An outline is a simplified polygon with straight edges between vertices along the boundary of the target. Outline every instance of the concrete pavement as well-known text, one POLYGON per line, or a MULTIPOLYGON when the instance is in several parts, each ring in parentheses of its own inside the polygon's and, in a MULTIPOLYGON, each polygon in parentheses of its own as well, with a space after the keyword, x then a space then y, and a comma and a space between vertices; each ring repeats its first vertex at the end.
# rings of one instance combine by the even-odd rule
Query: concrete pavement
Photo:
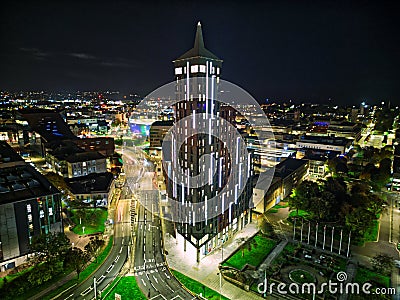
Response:
POLYGON ((168 235, 164 237, 165 243, 165 248, 168 252, 167 259, 169 267, 178 271, 189 277, 193 278, 208 287, 218 292, 230 299, 243 299, 258 300, 263 298, 249 292, 247 292, 240 288, 222 279, 222 285, 220 291, 220 279, 218 266, 220 262, 231 254, 243 243, 250 237, 254 235, 258 230, 255 223, 249 223, 246 227, 239 231, 230 239, 224 244, 223 248, 216 249, 206 256, 201 259, 200 263, 196 263, 196 256, 195 249, 190 247, 188 242, 187 251, 183 251, 183 238, 177 240, 168 235))

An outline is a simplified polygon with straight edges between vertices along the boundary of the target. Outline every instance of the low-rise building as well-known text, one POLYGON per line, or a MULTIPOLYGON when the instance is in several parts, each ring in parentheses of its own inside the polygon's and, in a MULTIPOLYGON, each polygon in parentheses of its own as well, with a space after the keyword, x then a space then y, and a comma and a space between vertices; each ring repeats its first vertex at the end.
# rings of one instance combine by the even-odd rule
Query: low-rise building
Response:
POLYGON ((305 156, 305 151, 309 149, 312 150, 327 154, 328 155, 331 153, 343 154, 349 151, 349 150, 352 145, 352 140, 345 138, 341 138, 326 136, 314 136, 304 135, 296 142, 297 152, 297 158, 301 158, 305 156))
POLYGON ((271 182, 270 186, 266 186, 269 180, 265 177, 265 186, 262 181, 257 183, 257 188, 253 188, 253 202, 255 206, 252 210, 257 213, 263 213, 271 208, 290 195, 293 189, 304 180, 308 173, 308 161, 290 158, 288 158, 275 166, 275 172, 274 177, 271 182))
POLYGON ((362 126, 361 124, 350 122, 345 121, 339 122, 331 121, 329 125, 327 130, 327 134, 330 136, 339 137, 349 138, 353 139, 357 141, 361 138, 362 126))
POLYGON ((32 167, 24 162, 8 144, 4 142, 0 142, 0 254, 0 271, 5 271, 15 267, 25 262, 30 252, 29 246, 33 237, 38 235, 45 234, 52 232, 63 232, 61 213, 61 193, 43 176, 32 167))
POLYGON ((96 207, 100 206, 107 207, 108 203, 111 203, 115 190, 114 175, 108 171, 103 173, 97 174, 95 173, 77 178, 70 178, 66 179, 66 182, 70 191, 73 193, 77 200, 92 204, 96 207))
POLYGON ((167 120, 163 121, 156 121, 151 125, 150 130, 150 142, 149 151, 150 155, 159 156, 161 153, 163 140, 166 135, 171 127, 173 126, 173 120, 167 120))
POLYGON ((103 173, 107 171, 107 157, 96 151, 87 151, 79 147, 72 141, 58 141, 46 145, 46 162, 52 171, 64 177, 69 178, 84 176, 93 173, 103 173))

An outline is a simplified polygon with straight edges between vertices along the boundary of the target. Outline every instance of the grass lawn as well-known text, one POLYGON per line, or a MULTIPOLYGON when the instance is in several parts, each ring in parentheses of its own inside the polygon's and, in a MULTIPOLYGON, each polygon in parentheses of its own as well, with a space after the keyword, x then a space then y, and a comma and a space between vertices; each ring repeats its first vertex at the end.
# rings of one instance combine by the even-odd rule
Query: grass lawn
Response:
POLYGON ((366 231, 364 235, 364 242, 372 242, 376 241, 378 237, 379 227, 379 222, 378 220, 374 220, 372 223, 373 223, 366 231))
POLYGON ((87 234, 91 234, 100 232, 104 232, 105 226, 105 221, 107 220, 108 214, 107 210, 99 208, 87 208, 83 209, 76 209, 72 210, 72 221, 77 225, 71 230, 75 233, 80 235, 87 234), (80 219, 81 217, 82 224, 80 224, 80 219), (83 231, 83 227, 85 227, 84 233, 83 231))
MULTIPOLYGON (((173 270, 171 270, 173 274, 186 288, 192 292, 197 295, 201 293, 205 298, 215 300, 219 300, 220 298, 220 294, 217 292, 205 286, 201 283, 177 271, 173 270)), ((222 295, 221 294, 221 299, 226 300, 230 300, 222 295)))
POLYGON ((385 287, 389 287, 390 285, 390 277, 379 274, 369 269, 361 267, 360 266, 357 270, 355 278, 355 282, 361 283, 370 282, 373 286, 371 287, 375 288, 374 284, 372 283, 378 283, 380 286, 385 287))
POLYGON ((257 244, 252 246, 250 252, 247 246, 252 240, 247 241, 243 252, 241 248, 236 250, 236 252, 222 265, 233 267, 240 270, 246 265, 244 264, 249 264, 257 268, 265 259, 274 247, 276 246, 277 242, 261 235, 262 234, 257 234, 253 238, 257 244))
MULTIPOLYGON (((143 300, 147 299, 143 293, 141 291, 138 285, 137 284, 136 279, 133 275, 128 277, 122 277, 119 281, 116 286, 112 288, 112 286, 108 287, 102 294, 103 295, 109 291, 111 289, 112 289, 105 299, 106 300, 114 300, 115 298, 115 294, 117 294, 121 295, 121 299, 128 299, 143 300)), ((116 280, 120 278, 118 276, 116 280)))
POLYGON ((303 210, 299 210, 297 214, 297 211, 296 210, 292 210, 292 212, 291 210, 288 217, 290 218, 291 216, 291 218, 296 217, 302 217, 307 218, 309 215, 309 213, 303 210))
POLYGON ((347 264, 347 260, 345 259, 336 257, 335 259, 337 263, 335 267, 334 268, 335 271, 346 271, 347 264))
POLYGON ((297 246, 295 244, 291 243, 287 243, 283 250, 281 251, 284 252, 285 254, 289 254, 293 255, 295 250, 297 246))
POLYGON ((280 202, 280 204, 275 205, 274 208, 287 208, 289 206, 288 203, 289 202, 280 202))
POLYGON ((0 278, 0 289, 1 289, 4 283, 4 278, 6 278, 7 282, 11 282, 12 280, 16 279, 20 276, 26 273, 32 269, 33 269, 34 266, 30 266, 32 267, 27 268, 24 270, 20 272, 14 274, 8 275, 2 278, 0 278))
MULTIPOLYGON (((95 261, 88 265, 88 267, 80 273, 79 280, 75 278, 69 281, 60 287, 46 295, 43 299, 51 299, 63 291, 70 287, 76 283, 80 283, 86 279, 88 277, 101 265, 108 255, 112 247, 113 241, 113 237, 111 236, 107 245, 97 258, 97 264, 95 261)), ((35 292, 37 293, 41 290, 39 290, 35 292)))

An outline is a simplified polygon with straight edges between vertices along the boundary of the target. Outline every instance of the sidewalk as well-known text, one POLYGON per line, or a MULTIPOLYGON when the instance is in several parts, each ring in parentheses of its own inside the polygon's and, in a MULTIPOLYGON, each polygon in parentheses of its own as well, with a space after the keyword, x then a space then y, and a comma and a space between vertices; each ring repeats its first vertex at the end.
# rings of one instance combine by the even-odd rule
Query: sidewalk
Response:
MULTIPOLYGON (((220 291, 220 279, 218 266, 222 259, 222 249, 217 249, 201 259, 200 263, 196 263, 196 253, 194 248, 187 242, 187 251, 183 252, 183 238, 176 240, 173 237, 167 236, 164 238, 165 242, 165 249, 168 251, 167 260, 169 267, 178 271, 198 281, 208 287, 218 292, 220 291)), ((246 227, 239 231, 229 240, 223 245, 223 257, 224 259, 234 252, 248 238, 255 234, 258 230, 255 223, 249 223, 246 227)), ((247 292, 240 288, 222 279, 222 287, 221 294, 230 299, 239 299, 260 300, 262 298, 250 292, 247 292)))
POLYGON ((81 248, 79 249, 84 250, 85 245, 89 242, 90 238, 89 236, 83 236, 76 234, 69 229, 69 227, 64 227, 64 232, 65 234, 73 245, 75 246, 73 247, 81 248))

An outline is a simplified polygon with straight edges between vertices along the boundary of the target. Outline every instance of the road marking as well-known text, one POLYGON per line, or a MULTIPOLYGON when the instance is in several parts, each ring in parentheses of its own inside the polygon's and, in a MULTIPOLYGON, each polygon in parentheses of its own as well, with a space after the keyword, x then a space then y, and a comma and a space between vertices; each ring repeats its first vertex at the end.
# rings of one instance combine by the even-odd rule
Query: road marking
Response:
POLYGON ((166 285, 170 290, 173 294, 174 292, 174 290, 168 285, 166 285))
POLYGON ((150 282, 151 286, 158 292, 158 291, 151 281, 150 282))
POLYGON ((93 288, 90 286, 90 287, 86 289, 86 290, 81 293, 82 296, 84 296, 88 294, 93 288))
POLYGON ((103 275, 102 274, 96 282, 98 283, 98 284, 102 282, 106 277, 103 275))
POLYGON ((119 253, 120 255, 123 249, 123 246, 121 246, 119 253))
POLYGON ((149 299, 152 300, 153 300, 159 297, 160 297, 165 300, 167 300, 167 298, 166 298, 161 294, 159 294, 155 296, 149 299))
POLYGON ((179 295, 178 295, 174 297, 170 300, 179 299, 177 298, 182 299, 184 299, 179 295))
POLYGON ((158 280, 154 275, 152 276, 153 278, 156 282, 158 285, 158 280))
POLYGON ((119 260, 120 256, 118 255, 114 261, 115 262, 117 262, 119 260))
POLYGON ((170 276, 166 273, 164 271, 165 276, 169 279, 170 279, 170 276))
POLYGON ((69 295, 69 296, 65 298, 65 300, 70 298, 75 294, 73 294, 69 295))
POLYGON ((122 238, 122 244, 124 244, 124 238, 122 238))
POLYGON ((114 265, 113 263, 107 270, 106 273, 108 273, 113 269, 114 265))
POLYGON ((142 279, 141 279, 143 284, 145 285, 143 286, 147 286, 144 280, 142 279))

